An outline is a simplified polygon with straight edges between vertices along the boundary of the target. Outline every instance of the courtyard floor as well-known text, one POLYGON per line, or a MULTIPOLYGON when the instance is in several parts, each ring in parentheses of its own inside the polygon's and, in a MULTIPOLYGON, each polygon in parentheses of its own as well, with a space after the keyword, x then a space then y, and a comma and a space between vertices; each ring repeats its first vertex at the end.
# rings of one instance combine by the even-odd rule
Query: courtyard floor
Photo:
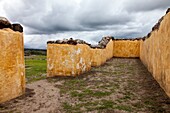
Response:
POLYGON ((46 78, 44 77, 40 80, 28 83, 26 87, 26 91, 25 95, 4 103, 0 105, 0 113, 33 113, 66 113, 88 112, 91 113, 124 113, 128 112, 141 113, 170 113, 170 99, 161 88, 144 66, 139 59, 129 59, 113 58, 105 63, 103 66, 93 68, 88 72, 81 75, 77 77, 62 77, 46 78))

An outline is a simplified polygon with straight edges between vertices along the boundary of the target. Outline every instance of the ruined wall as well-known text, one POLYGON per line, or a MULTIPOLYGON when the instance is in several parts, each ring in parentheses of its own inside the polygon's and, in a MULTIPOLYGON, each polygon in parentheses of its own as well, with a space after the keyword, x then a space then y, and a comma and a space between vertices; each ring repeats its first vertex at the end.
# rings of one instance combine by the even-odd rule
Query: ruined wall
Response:
POLYGON ((50 41, 48 42, 47 51, 47 75, 48 77, 59 76, 75 76, 87 71, 90 70, 91 66, 100 66, 113 57, 113 56, 118 57, 139 57, 140 45, 140 41, 138 40, 133 40, 135 41, 129 40, 111 40, 111 37, 103 37, 99 44, 95 46, 89 46, 88 44, 81 40, 72 40, 74 39, 67 40, 69 39, 64 40, 50 41), (80 43, 82 44, 77 44, 80 43))
POLYGON ((140 55, 140 40, 113 40, 113 56, 116 57, 126 57, 128 58, 133 57, 131 58, 135 57, 139 57, 140 55))
POLYGON ((97 48, 93 49, 92 47, 91 51, 92 57, 92 66, 95 66, 93 67, 98 66, 99 66, 103 64, 106 60, 106 59, 103 54, 104 54, 104 49, 99 49, 97 48))
POLYGON ((106 51, 105 51, 104 55, 106 55, 106 59, 108 60, 112 58, 113 56, 113 42, 114 41, 110 40, 106 47, 106 51))
POLYGON ((91 69, 91 57, 90 48, 88 45, 82 44, 73 45, 65 44, 48 44, 47 49, 47 75, 48 77, 57 76, 75 76, 87 71, 91 69))
POLYGON ((24 58, 24 54, 23 37, 23 33, 12 31, 14 30, 8 29, 1 29, 0 32, 0 103, 4 102, 11 99, 21 95, 24 93, 25 89, 25 71, 24 58))
POLYGON ((106 47, 107 48, 102 49, 98 48, 94 48, 96 49, 91 48, 92 60, 92 66, 95 66, 93 67, 98 66, 99 66, 105 63, 107 59, 108 60, 111 59, 113 56, 113 42, 114 41, 110 40, 106 47))
POLYGON ((140 58, 141 60, 148 69, 153 75, 153 76, 158 82, 163 89, 164 89, 168 96, 170 96, 170 12, 165 16, 164 16, 163 20, 155 26, 154 27, 152 32, 148 35, 147 39, 144 40, 146 41, 141 41, 140 52, 140 58), (158 29, 155 29, 156 28, 158 29))

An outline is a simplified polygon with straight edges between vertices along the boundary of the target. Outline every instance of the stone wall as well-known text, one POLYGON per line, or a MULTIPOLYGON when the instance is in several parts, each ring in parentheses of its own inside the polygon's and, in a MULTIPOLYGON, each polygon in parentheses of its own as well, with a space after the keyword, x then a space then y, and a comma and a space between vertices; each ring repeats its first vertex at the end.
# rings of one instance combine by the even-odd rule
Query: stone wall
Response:
POLYGON ((113 57, 123 57, 130 58, 139 57, 140 55, 140 40, 136 40, 138 39, 134 40, 113 40, 113 57))
MULTIPOLYGON (((25 71, 24 58, 24 54, 23 37, 23 33, 13 31, 12 29, 6 28, 4 29, 0 29, 0 103, 4 102, 11 99, 21 95, 25 92, 25 71)), ((3 27, 3 26, 4 25, 0 26, 3 27)))
POLYGON ((100 66, 106 62, 106 60, 108 60, 112 58, 113 56, 113 42, 111 39, 106 46, 107 47, 103 49, 97 48, 91 48, 92 60, 92 66, 97 67, 95 66, 100 66))
POLYGON ((153 27, 153 31, 150 33, 148 35, 144 41, 141 41, 140 48, 140 59, 152 74, 153 76, 158 82, 163 89, 164 89, 168 96, 170 96, 170 12, 168 13, 167 11, 167 14, 153 27))
POLYGON ((48 44, 47 49, 47 75, 48 77, 59 76, 75 76, 87 71, 91 69, 91 57, 90 48, 88 45, 84 44, 71 45, 69 44, 48 44))
POLYGON ((79 40, 68 39, 66 40, 49 41, 48 43, 47 50, 47 75, 48 77, 59 76, 75 76, 87 71, 92 67, 90 66, 100 66, 113 57, 113 56, 118 57, 139 57, 140 44, 140 40, 133 40, 135 41, 129 40, 110 40, 113 38, 109 37, 103 37, 101 41, 100 41, 98 45, 92 46, 83 41, 79 40))
POLYGON ((110 40, 106 47, 106 51, 105 51, 104 55, 106 55, 106 59, 108 60, 112 58, 113 56, 113 42, 114 41, 110 40))
POLYGON ((117 57, 136 58, 134 57, 140 58, 143 63, 148 69, 152 74, 153 76, 158 82, 163 89, 164 89, 168 96, 170 96, 170 12, 169 14, 170 9, 168 9, 167 13, 164 17, 160 19, 156 25, 152 28, 152 32, 150 33, 145 37, 141 39, 113 39, 113 37, 105 37, 100 41, 98 45, 94 46, 88 44, 82 41, 75 42, 74 40, 61 41, 57 41, 61 44, 48 44, 48 49, 47 47, 48 53, 48 65, 47 67, 48 71, 48 75, 49 77, 57 75, 73 76, 78 75, 89 70, 92 66, 99 66, 103 64, 109 59, 113 57, 117 57), (81 44, 75 45, 79 42, 83 43, 81 44))
POLYGON ((106 60, 104 53, 105 49, 101 49, 95 48, 96 49, 91 49, 92 59, 92 66, 96 67, 97 65, 97 67, 103 64, 104 64, 104 63, 106 60))

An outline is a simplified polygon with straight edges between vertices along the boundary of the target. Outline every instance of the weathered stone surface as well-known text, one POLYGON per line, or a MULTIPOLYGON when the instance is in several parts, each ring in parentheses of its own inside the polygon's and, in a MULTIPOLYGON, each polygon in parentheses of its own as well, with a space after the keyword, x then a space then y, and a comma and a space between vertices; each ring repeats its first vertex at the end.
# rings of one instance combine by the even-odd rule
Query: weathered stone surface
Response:
POLYGON ((91 49, 92 57, 92 66, 96 67, 97 65, 97 67, 102 65, 106 60, 106 58, 104 56, 104 49, 100 49, 94 48, 96 49, 91 49))
POLYGON ((128 57, 126 58, 133 57, 139 57, 140 55, 140 40, 113 40, 113 56, 116 57, 128 57))
POLYGON ((153 75, 153 76, 158 82, 163 89, 164 89, 168 96, 170 96, 170 13, 167 13, 164 17, 159 26, 159 29, 152 31, 152 32, 148 38, 143 41, 141 41, 140 48, 140 58, 141 60, 148 69, 153 75))
POLYGON ((91 48, 92 60, 92 66, 97 67, 95 66, 99 66, 105 63, 107 59, 108 60, 111 59, 113 56, 113 42, 114 41, 110 40, 107 45, 105 49, 95 48, 96 49, 91 48))
POLYGON ((108 60, 112 58, 113 56, 113 41, 111 39, 106 46, 106 50, 105 53, 102 54, 106 55, 106 60, 108 60))
POLYGON ((24 56, 24 51, 23 38, 23 34, 18 32, 14 32, 13 30, 9 29, 2 29, 4 30, 0 30, 0 103, 4 102, 11 99, 21 95, 24 93, 25 89, 25 73, 24 56))
POLYGON ((90 48, 88 45, 82 44, 73 45, 65 44, 48 44, 47 49, 47 65, 48 63, 47 70, 47 75, 48 77, 59 76, 75 76, 85 72, 91 69, 91 57, 90 48))

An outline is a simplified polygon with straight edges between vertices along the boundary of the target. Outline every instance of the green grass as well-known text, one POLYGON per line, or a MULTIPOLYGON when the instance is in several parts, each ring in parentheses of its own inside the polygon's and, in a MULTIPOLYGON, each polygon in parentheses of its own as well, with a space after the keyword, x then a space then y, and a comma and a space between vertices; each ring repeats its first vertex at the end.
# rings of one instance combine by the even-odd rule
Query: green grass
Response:
POLYGON ((89 111, 99 110, 97 111, 108 109, 113 109, 115 104, 113 101, 109 100, 99 100, 101 101, 86 102, 73 105, 69 104, 71 103, 66 102, 65 101, 62 105, 65 111, 69 113, 72 112, 84 112, 80 110, 82 109, 80 108, 84 107, 86 112, 89 111))
POLYGON ((86 97, 94 97, 98 98, 106 96, 110 96, 108 95, 112 94, 112 92, 100 91, 95 91, 87 89, 83 90, 85 91, 79 92, 77 91, 73 91, 70 93, 72 97, 77 97, 81 98, 86 97))
POLYGON ((47 66, 46 60, 46 56, 38 55, 34 55, 36 56, 32 56, 27 58, 27 57, 25 58, 26 72, 26 78, 28 83, 31 82, 39 80, 45 78, 44 74, 46 74, 46 64, 47 66))
POLYGON ((133 110, 134 109, 130 106, 126 105, 118 105, 120 106, 116 106, 115 109, 121 110, 129 112, 132 112, 133 110))

